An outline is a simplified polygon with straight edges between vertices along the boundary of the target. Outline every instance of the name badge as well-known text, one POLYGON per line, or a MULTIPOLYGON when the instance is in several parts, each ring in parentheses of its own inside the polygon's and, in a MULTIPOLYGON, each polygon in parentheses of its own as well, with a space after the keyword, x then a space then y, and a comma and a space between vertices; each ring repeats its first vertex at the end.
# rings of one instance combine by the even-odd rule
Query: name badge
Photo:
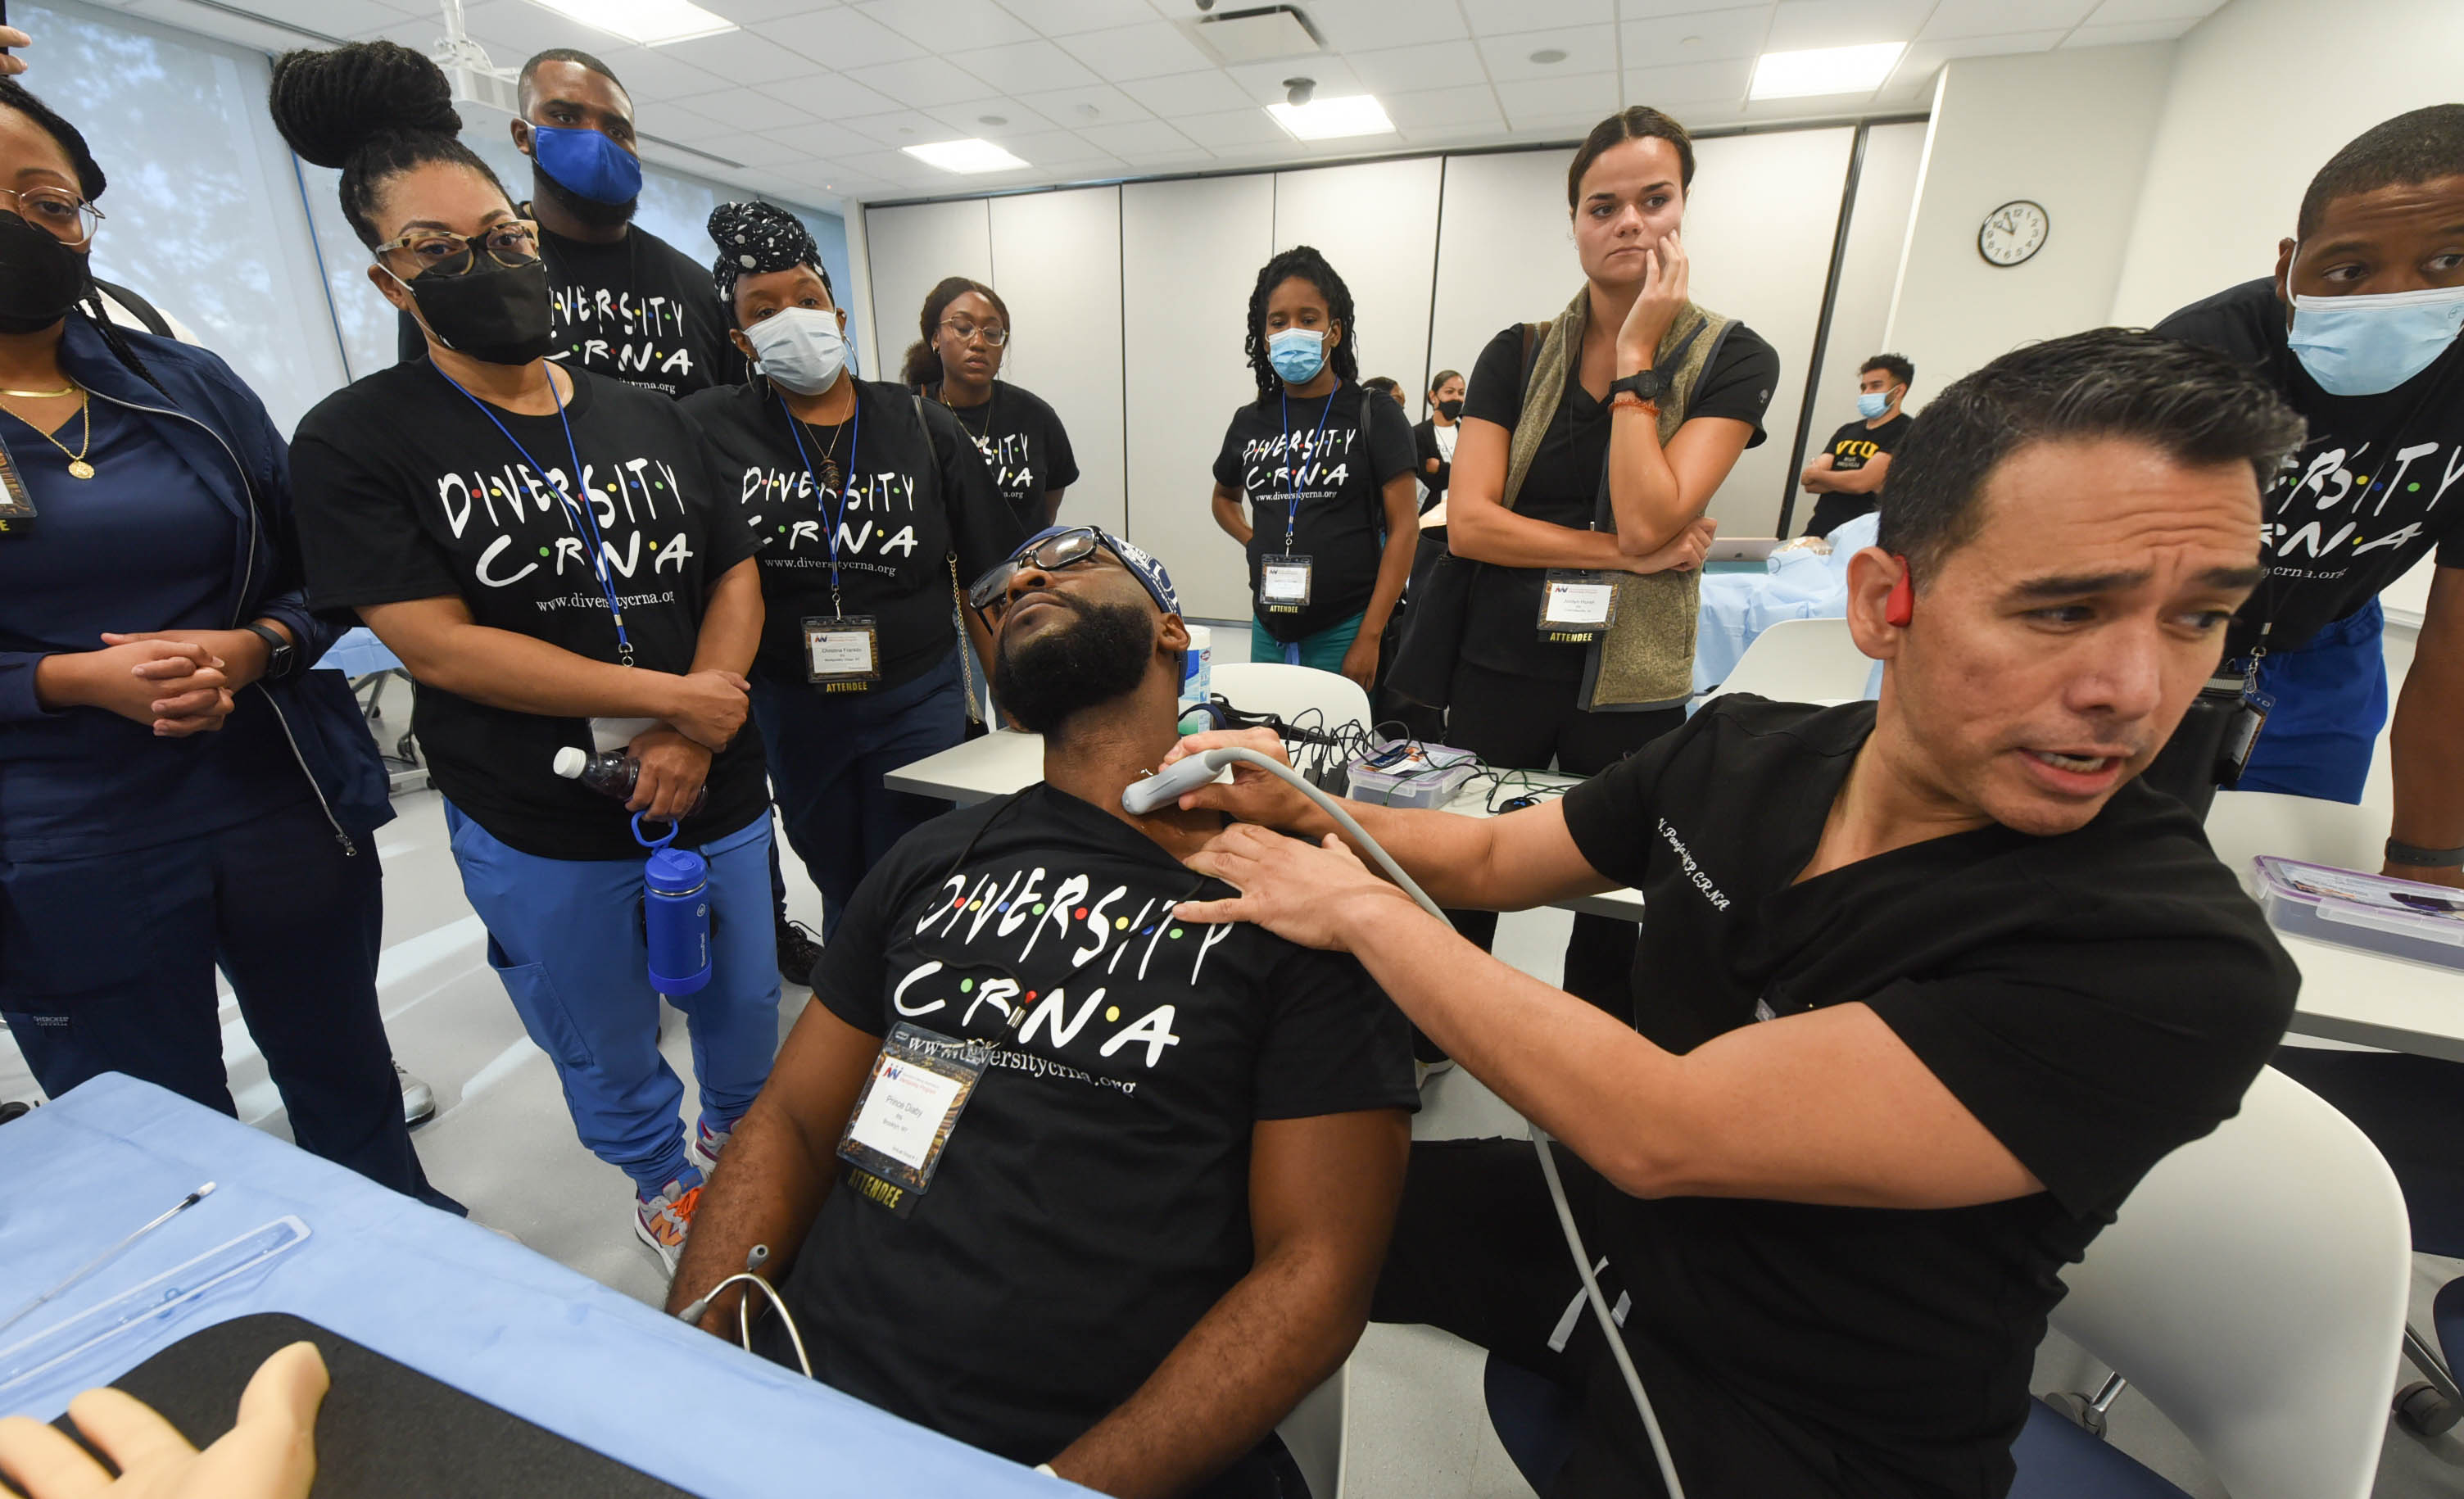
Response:
POLYGON ((1545 576, 1537 627, 1544 644, 1587 643, 1607 632, 1615 622, 1617 585, 1614 575, 1598 571, 1551 569, 1545 576))
POLYGON ((879 679, 877 621, 871 616, 808 617, 803 621, 807 682, 819 684, 868 683, 879 679))
POLYGON ((987 1065, 991 1048, 982 1042, 956 1040, 904 1022, 894 1026, 876 1057, 838 1147, 838 1157, 850 1167, 849 1181, 862 1196, 904 1219, 912 1210, 913 1200, 928 1191, 957 1124, 987 1065))
POLYGON ((37 515, 36 507, 24 485, 13 457, 4 446, 0 446, 0 537, 19 536, 31 533, 37 515))
POLYGON ((1304 556, 1272 556, 1262 559, 1259 587, 1260 601, 1269 612, 1299 613, 1310 601, 1313 584, 1313 565, 1310 558, 1304 556))

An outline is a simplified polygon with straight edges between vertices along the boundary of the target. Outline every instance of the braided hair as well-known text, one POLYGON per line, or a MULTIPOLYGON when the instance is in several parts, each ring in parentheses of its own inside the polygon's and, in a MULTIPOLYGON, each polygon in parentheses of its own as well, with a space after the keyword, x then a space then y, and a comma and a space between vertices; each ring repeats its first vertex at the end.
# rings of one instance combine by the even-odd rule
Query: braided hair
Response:
POLYGON ((269 104, 276 128, 298 156, 314 165, 341 169, 339 190, 341 208, 364 245, 380 244, 377 215, 381 191, 391 178, 427 164, 451 164, 477 173, 503 194, 504 187, 485 162, 457 139, 461 125, 445 75, 431 59, 391 41, 349 44, 330 51, 293 51, 274 64, 269 104))
MULTIPOLYGON (((0 106, 18 111, 50 137, 70 160, 77 181, 79 194, 91 203, 101 195, 108 180, 81 133, 13 77, 0 77, 0 106)), ((100 290, 88 278, 84 292, 75 309, 98 333, 118 361, 159 391, 164 389, 110 318, 100 290)))
POLYGON ((1313 284, 1327 302, 1331 320, 1341 326, 1343 338, 1329 351, 1329 360, 1339 380, 1358 384, 1357 334, 1353 298, 1345 282, 1317 249, 1304 245, 1276 254, 1260 272, 1249 301, 1244 349, 1254 373, 1262 401, 1276 394, 1284 386, 1267 357, 1265 324, 1268 303, 1275 289, 1287 279, 1300 278, 1313 284))
POLYGON ((984 298, 1001 317, 1004 327, 1010 326, 1010 314, 1004 302, 991 287, 966 277, 953 276, 942 279, 932 289, 922 306, 919 321, 920 339, 904 354, 902 381, 911 387, 940 384, 945 374, 936 344, 938 327, 949 306, 960 297, 972 292, 984 298))

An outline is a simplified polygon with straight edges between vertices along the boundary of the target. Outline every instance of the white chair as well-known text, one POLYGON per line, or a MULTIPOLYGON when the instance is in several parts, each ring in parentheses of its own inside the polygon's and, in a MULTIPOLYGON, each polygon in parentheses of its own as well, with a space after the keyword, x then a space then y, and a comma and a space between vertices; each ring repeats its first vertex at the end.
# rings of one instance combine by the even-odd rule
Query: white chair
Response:
POLYGON ((1343 1483, 1344 1439, 1350 1368, 1348 1360, 1336 1373, 1304 1399, 1276 1428, 1309 1485, 1311 1499, 1339 1499, 1343 1483))
POLYGON ((2261 853, 2373 872, 2380 867, 2386 831, 2382 815, 2350 804, 2281 793, 2219 790, 2206 818, 2206 833, 2219 859, 2249 888, 2255 889, 2251 862, 2261 853))
POLYGON ((1769 627, 1749 644, 1732 671, 1705 698, 1744 691, 1784 702, 1832 703, 1861 698, 1876 662, 1859 651, 1843 618, 1783 620, 1769 627))
POLYGON ((1253 663, 1218 663, 1211 669, 1211 690, 1234 706, 1251 713, 1272 713, 1290 725, 1310 709, 1319 710, 1330 732, 1355 721, 1365 729, 1375 727, 1369 696, 1359 686, 1340 674, 1294 665, 1253 663))
POLYGON ((2261 1069, 2234 1118, 2158 1163, 2067 1275, 2069 1293, 2051 1315, 2055 1326, 2136 1386, 2197 1448, 2233 1499, 2366 1499, 2374 1484, 2404 1327, 2411 1265, 2406 1205, 2387 1164, 2360 1131, 2318 1096, 2274 1069, 2261 1069))

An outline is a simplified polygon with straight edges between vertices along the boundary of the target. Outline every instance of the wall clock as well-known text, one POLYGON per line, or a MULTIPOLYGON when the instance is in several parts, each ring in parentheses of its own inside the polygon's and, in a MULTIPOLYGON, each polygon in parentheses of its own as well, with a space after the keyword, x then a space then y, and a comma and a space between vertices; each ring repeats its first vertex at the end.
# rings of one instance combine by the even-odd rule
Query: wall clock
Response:
POLYGON ((2049 218, 2043 206, 2029 200, 2014 200, 1997 207, 1987 215, 1978 231, 1977 244, 1979 253, 1988 263, 2002 268, 2015 267, 2033 257, 2043 246, 2049 231, 2049 218))

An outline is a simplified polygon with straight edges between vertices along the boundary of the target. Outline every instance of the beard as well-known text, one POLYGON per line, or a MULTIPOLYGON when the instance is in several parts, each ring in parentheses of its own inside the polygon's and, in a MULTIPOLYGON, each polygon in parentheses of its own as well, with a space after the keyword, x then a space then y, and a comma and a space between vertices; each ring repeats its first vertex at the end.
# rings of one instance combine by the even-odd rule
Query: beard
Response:
POLYGON ((1148 611, 1132 604, 1090 605, 1066 595, 1052 596, 1074 619, 1013 648, 1004 644, 997 650, 991 683, 1000 706, 1027 733, 1047 734, 1078 712, 1114 700, 1134 691, 1144 678, 1155 641, 1148 611))
POLYGON ((534 196, 547 198, 586 225, 603 229, 624 226, 633 218, 639 204, 638 196, 622 204, 606 204, 586 197, 568 188, 534 164, 534 196))

